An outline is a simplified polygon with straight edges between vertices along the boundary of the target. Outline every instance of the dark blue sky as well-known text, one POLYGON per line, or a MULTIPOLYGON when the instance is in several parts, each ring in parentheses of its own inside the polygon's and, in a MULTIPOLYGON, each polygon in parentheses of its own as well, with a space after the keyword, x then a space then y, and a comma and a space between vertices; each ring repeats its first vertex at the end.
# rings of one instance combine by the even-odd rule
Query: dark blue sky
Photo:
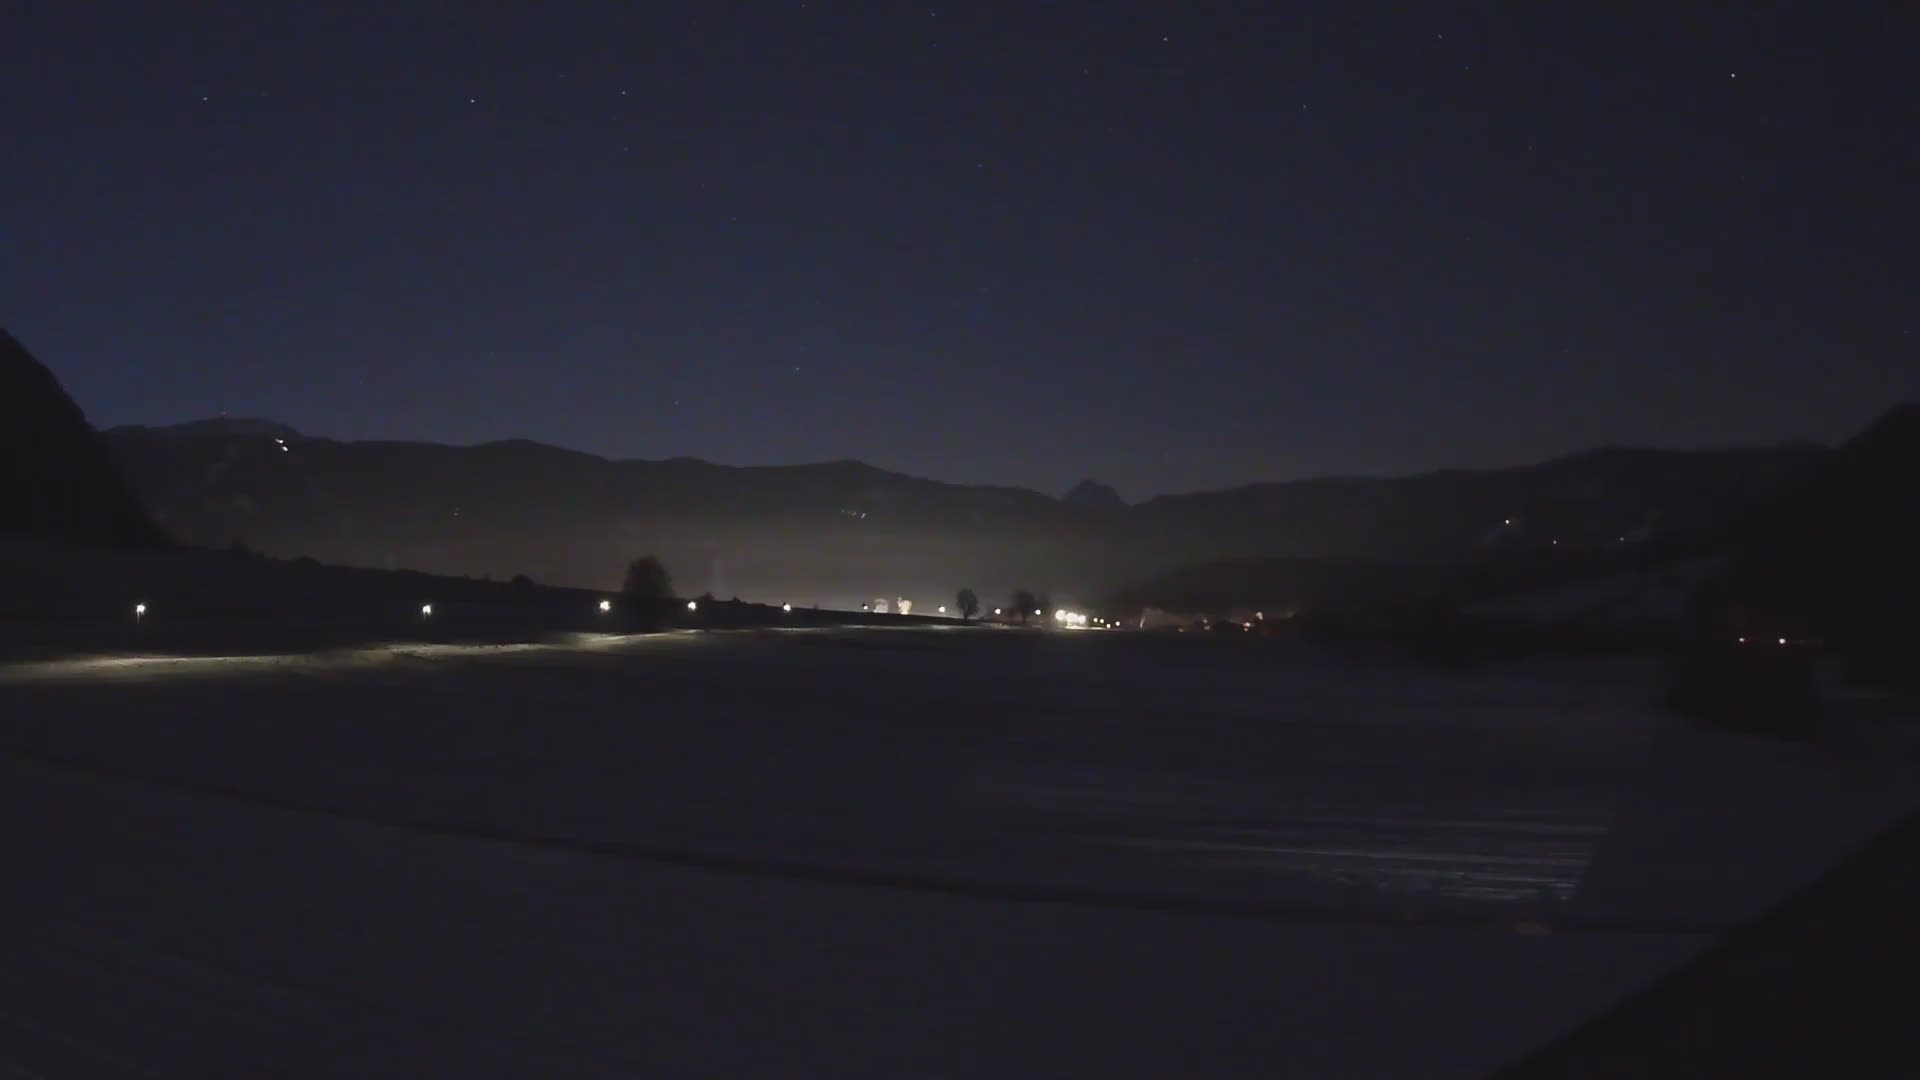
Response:
POLYGON ((1911 4, 1597 4, 681 3, 110 3, 10 0, 0 16, 0 320, 56 370, 97 423, 166 422, 226 413, 273 417, 318 434, 470 442, 520 435, 616 456, 696 456, 742 465, 855 457, 924 476, 1061 489, 1091 474, 1131 496, 1313 474, 1523 462, 1606 442, 1687 446, 1843 437, 1899 398, 1919 396, 1920 9, 1911 4))

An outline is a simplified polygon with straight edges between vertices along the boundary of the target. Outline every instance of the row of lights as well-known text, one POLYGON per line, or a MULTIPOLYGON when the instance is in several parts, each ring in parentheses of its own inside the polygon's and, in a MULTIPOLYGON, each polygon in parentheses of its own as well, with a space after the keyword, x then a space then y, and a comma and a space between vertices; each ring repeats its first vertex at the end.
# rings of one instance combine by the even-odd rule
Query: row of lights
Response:
MULTIPOLYGON (((144 602, 137 602, 133 608, 133 614, 136 621, 142 621, 148 612, 148 605, 144 602)), ((430 619, 435 612, 432 603, 423 603, 420 608, 420 616, 424 619, 430 619)), ((598 610, 603 614, 611 613, 614 605, 610 599, 603 599, 598 602, 598 610)), ((686 605, 688 611, 693 612, 699 610, 697 601, 689 600, 686 605)), ((791 603, 783 603, 782 608, 783 613, 791 613, 793 609, 791 603)), ((944 607, 940 610, 944 613, 944 607)))

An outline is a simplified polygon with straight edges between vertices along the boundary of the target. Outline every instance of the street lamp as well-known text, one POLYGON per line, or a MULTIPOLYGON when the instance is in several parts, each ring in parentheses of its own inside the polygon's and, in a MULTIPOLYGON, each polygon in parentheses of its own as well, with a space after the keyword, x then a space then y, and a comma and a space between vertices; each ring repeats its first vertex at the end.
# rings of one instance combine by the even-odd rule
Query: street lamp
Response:
POLYGON ((427 603, 422 605, 420 612, 423 619, 430 618, 433 613, 433 607, 431 603, 427 603))
POLYGON ((783 603, 782 608, 783 613, 791 613, 792 609, 791 603, 783 603))
POLYGON ((612 609, 612 602, 608 599, 603 599, 598 603, 598 608, 601 613, 609 613, 612 609))
POLYGON ((133 611, 137 622, 142 620, 147 611, 147 605, 143 602, 139 602, 134 605, 133 611))
POLYGON ((698 607, 697 601, 689 600, 686 606, 690 612, 697 611, 698 607))

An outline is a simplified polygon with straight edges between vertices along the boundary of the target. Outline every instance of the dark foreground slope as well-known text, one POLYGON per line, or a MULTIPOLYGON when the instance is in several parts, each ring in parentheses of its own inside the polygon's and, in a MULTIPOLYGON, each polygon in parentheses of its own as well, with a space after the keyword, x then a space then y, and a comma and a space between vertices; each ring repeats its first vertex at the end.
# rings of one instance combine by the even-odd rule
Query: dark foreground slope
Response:
POLYGON ((1920 935, 1911 916, 1920 902, 1920 815, 1896 825, 1800 895, 1731 934, 1705 955, 1498 1075, 1500 1080, 1565 1080, 1635 1076, 1698 1076, 1906 1077, 1920 1075, 1920 1030, 1911 1021, 1920 1011, 1920 935))
POLYGON ((155 546, 165 542, 94 430, 51 372, 6 331, 0 329, 0 533, 109 546, 155 546))

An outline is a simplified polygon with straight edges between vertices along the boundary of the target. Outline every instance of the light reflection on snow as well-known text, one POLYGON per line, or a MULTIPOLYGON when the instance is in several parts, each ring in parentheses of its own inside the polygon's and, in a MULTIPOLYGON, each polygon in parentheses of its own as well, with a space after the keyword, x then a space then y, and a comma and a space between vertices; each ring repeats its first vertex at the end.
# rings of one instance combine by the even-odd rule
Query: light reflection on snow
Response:
POLYGON ((21 683, 102 678, 238 675, 252 670, 346 670, 408 659, 435 660, 483 659, 531 654, 615 649, 644 642, 664 642, 696 636, 698 631, 644 634, 609 634, 579 633, 540 642, 463 644, 457 643, 403 642, 294 653, 219 655, 106 655, 0 664, 0 683, 21 683))

